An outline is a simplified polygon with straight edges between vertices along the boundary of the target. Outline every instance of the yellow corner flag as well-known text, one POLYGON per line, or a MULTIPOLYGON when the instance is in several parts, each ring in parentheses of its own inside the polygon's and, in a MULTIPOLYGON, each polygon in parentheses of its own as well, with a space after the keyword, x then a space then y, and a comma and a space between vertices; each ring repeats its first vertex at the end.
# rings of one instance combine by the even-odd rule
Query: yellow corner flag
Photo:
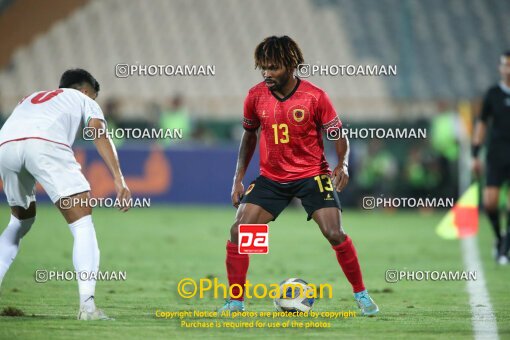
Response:
POLYGON ((463 238, 477 234, 479 222, 478 209, 479 186, 478 183, 473 183, 466 191, 457 202, 452 209, 450 209, 446 215, 437 226, 436 233, 441 237, 447 239, 456 239, 463 238))

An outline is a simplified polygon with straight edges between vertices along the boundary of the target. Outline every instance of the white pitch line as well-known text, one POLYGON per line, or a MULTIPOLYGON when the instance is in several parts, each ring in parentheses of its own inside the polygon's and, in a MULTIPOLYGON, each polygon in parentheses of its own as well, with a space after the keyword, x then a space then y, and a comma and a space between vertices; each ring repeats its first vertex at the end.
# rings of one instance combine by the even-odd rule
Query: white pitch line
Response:
POLYGON ((469 237, 462 239, 462 252, 465 267, 467 271, 476 271, 476 280, 467 281, 467 290, 469 294, 469 302, 471 307, 473 331, 475 340, 482 339, 499 339, 496 318, 490 300, 489 294, 486 285, 486 281, 484 275, 482 263, 480 259, 479 251, 476 237, 469 237))

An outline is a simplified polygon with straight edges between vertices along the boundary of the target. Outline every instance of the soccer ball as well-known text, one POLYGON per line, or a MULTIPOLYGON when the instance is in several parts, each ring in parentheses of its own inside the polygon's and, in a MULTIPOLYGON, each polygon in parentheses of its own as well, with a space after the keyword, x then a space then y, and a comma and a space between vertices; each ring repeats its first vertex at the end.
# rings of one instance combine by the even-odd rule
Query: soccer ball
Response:
POLYGON ((291 278, 285 280, 280 283, 280 293, 278 297, 274 299, 274 305, 277 311, 298 312, 305 312, 310 311, 315 301, 313 288, 309 286, 307 282, 298 278, 291 278))

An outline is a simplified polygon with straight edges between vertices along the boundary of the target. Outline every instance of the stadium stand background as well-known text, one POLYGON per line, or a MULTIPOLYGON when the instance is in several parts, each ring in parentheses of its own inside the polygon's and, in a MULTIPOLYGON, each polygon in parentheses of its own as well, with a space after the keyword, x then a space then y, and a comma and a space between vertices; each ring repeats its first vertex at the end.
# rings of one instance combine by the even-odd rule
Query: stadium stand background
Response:
MULTIPOLYGON (((445 196, 456 191, 459 142, 469 131, 469 122, 477 111, 478 100, 487 87, 498 79, 497 66, 499 54, 510 46, 510 26, 504 23, 510 15, 510 2, 493 0, 432 0, 428 1, 370 0, 295 0, 291 1, 181 0, 93 0, 65 1, 5 0, 0 2, 0 31, 3 47, 0 53, 0 108, 4 119, 23 96, 36 90, 54 88, 63 69, 80 66, 91 71, 101 83, 102 89, 98 100, 116 127, 150 127, 159 125, 165 112, 176 113, 189 118, 180 121, 191 130, 185 142, 162 144, 169 150, 192 144, 192 152, 203 151, 204 147, 227 146, 235 159, 235 148, 241 132, 240 121, 243 100, 249 88, 262 79, 253 64, 253 49, 265 36, 287 34, 296 39, 302 48, 308 64, 397 64, 398 77, 313 77, 309 78, 328 92, 342 119, 353 127, 379 126, 390 127, 427 127, 429 135, 451 133, 443 142, 431 140, 404 143, 397 141, 352 141, 353 180, 347 196, 355 198, 356 192, 391 193, 410 190, 416 195, 446 187, 445 196), (135 76, 125 79, 115 78, 114 67, 118 63, 216 65, 216 75, 212 77, 165 77, 135 76)), ((119 148, 127 150, 135 146, 118 142, 119 148)), ((233 167, 228 163, 222 171, 231 174, 233 167)))

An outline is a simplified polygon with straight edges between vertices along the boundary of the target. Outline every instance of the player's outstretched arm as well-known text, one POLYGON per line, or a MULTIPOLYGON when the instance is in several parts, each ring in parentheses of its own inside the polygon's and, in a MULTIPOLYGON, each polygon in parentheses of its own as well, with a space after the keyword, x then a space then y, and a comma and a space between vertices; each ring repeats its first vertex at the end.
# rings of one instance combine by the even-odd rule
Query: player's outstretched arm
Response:
POLYGON ((242 181, 244 177, 249 164, 251 160, 257 144, 258 134, 257 130, 251 131, 245 130, 243 134, 239 150, 237 162, 236 169, 233 181, 233 185, 231 194, 231 198, 233 206, 237 208, 239 206, 242 196, 244 192, 244 187, 242 181))
POLYGON ((338 164, 333 171, 333 183, 337 191, 342 191, 345 187, 349 181, 348 166, 349 146, 349 142, 347 136, 340 136, 342 137, 335 141, 335 147, 338 158, 338 164))
POLYGON ((472 147, 472 170, 477 177, 481 176, 482 169, 482 165, 480 160, 478 156, 479 151, 484 141, 486 132, 486 123, 481 120, 477 120, 475 124, 472 147))
MULTIPOLYGON (((94 142, 97 150, 109 169, 114 178, 114 183, 117 196, 117 200, 121 203, 120 210, 126 212, 130 207, 125 203, 129 202, 131 195, 130 191, 125 182, 120 166, 115 146, 112 141, 107 135, 106 133, 97 133, 94 142)), ((89 127, 95 128, 95 131, 104 131, 106 127, 104 122, 102 120, 92 118, 89 123, 89 127)))

